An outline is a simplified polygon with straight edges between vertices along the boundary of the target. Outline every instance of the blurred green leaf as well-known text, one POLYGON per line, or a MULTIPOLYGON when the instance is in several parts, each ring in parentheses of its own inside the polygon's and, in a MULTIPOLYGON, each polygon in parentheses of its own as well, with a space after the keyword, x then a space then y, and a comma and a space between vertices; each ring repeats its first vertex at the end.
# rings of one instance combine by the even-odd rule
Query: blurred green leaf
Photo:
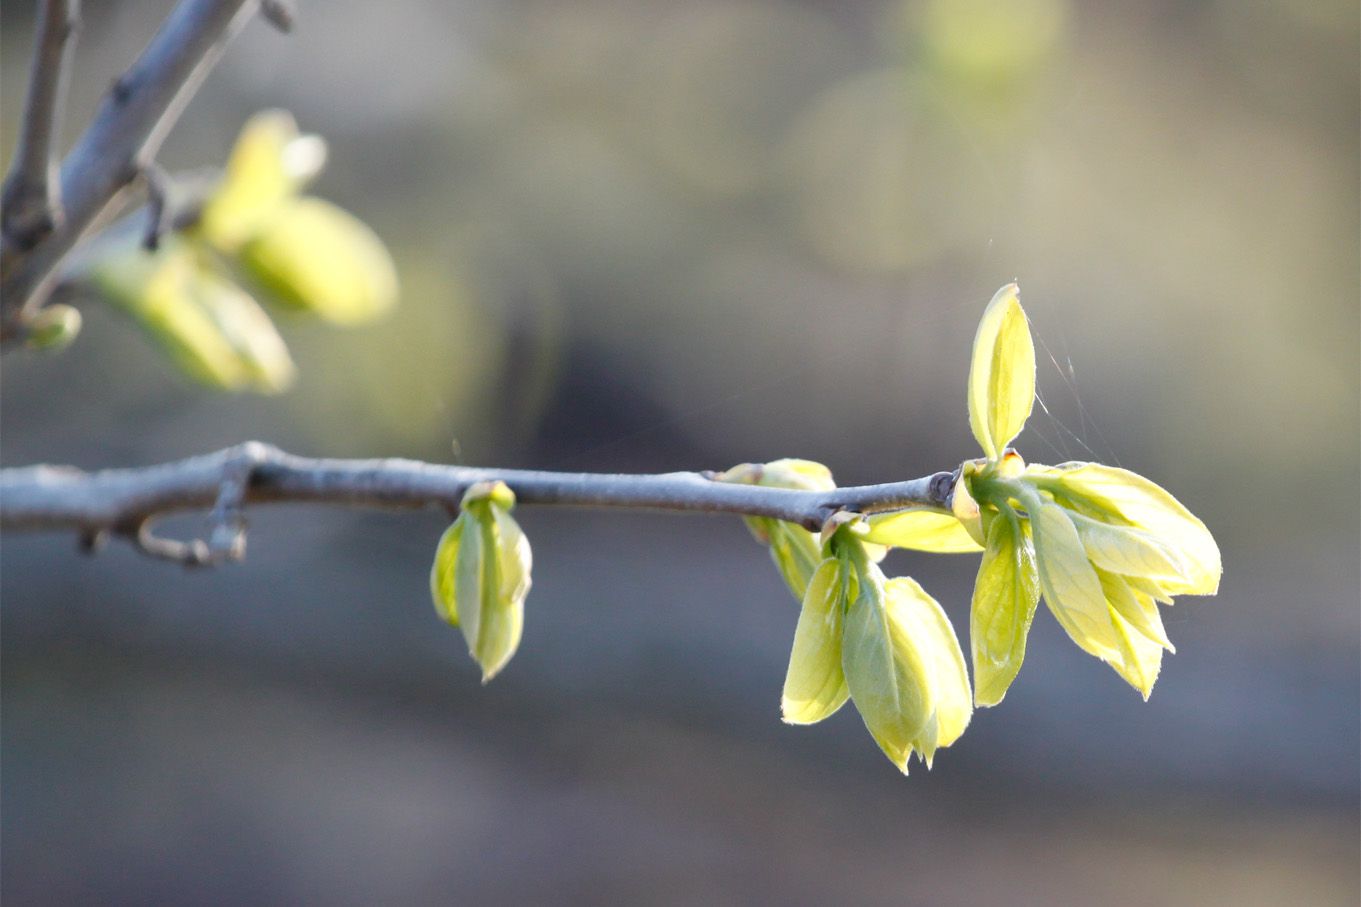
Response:
POLYGON ((386 313, 396 303, 398 288, 396 271, 388 251, 376 234, 353 215, 322 199, 307 197, 286 203, 240 248, 240 261, 246 273, 280 305, 313 313, 337 324, 352 325, 370 321, 386 313))

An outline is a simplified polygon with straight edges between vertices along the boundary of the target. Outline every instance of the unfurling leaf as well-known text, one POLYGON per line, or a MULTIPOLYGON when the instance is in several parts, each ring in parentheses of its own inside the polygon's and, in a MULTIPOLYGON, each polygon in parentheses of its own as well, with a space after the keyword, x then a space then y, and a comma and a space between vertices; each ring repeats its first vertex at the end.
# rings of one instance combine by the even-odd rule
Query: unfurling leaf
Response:
POLYGON ((1108 516, 1106 521, 1121 523, 1147 534, 1177 557, 1184 572, 1183 578, 1158 582, 1167 594, 1213 595, 1217 592, 1222 569, 1219 548, 1205 525, 1166 490, 1136 473, 1099 464, 1078 462, 1027 470, 1028 475, 1033 472, 1037 486, 1108 516))
POLYGON ((968 388, 968 404, 971 427, 988 460, 998 460, 1009 443, 1020 433, 1031 412, 1035 387, 1035 353, 1026 317, 1019 303, 1017 285, 1009 284, 998 291, 984 312, 974 342, 968 388))
POLYGON ((1023 663, 1028 635, 1040 595, 1040 591, 1033 547, 1026 527, 1009 508, 991 522, 984 553, 975 584, 971 609, 970 632, 976 701, 979 706, 992 706, 1000 703, 1023 663))
POLYGON ((531 551, 526 537, 510 514, 515 498, 504 483, 477 483, 466 492, 458 519, 442 534, 431 571, 431 591, 437 613, 461 629, 473 657, 482 668, 484 684, 506 665, 519 645, 523 624, 523 604, 531 584, 531 551))
POLYGON ((814 724, 835 713, 847 700, 849 693, 842 666, 842 636, 846 582, 841 570, 843 561, 829 557, 819 565, 807 586, 796 631, 782 696, 783 721, 793 724, 814 724))
POLYGON ((973 700, 963 654, 954 630, 941 606, 910 577, 895 577, 886 582, 887 601, 898 616, 898 622, 907 627, 928 666, 933 714, 927 725, 927 733, 920 735, 915 743, 916 750, 930 769, 936 749, 950 746, 961 736, 972 718, 973 700))
POLYGON ((954 632, 938 604, 909 578, 886 580, 877 567, 860 558, 856 565, 855 593, 846 615, 843 636, 843 668, 850 694, 870 733, 895 766, 906 773, 910 756, 915 752, 929 764, 937 748, 954 743, 970 721, 972 702, 963 656, 954 632))
POLYGON ((1040 585, 1046 604, 1073 641, 1085 651, 1105 661, 1116 662, 1122 657, 1121 643, 1111 619, 1104 592, 1094 569, 1089 562, 1073 523, 1067 512, 1056 504, 1045 502, 1030 514, 1040 585))

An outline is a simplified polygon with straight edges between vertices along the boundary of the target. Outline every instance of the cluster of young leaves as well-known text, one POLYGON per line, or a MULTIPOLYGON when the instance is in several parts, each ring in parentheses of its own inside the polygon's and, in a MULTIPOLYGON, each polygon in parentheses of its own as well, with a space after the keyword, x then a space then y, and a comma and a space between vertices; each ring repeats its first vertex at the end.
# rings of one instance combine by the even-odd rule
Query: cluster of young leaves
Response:
MULTIPOLYGON (((946 507, 921 506, 867 515, 839 511, 817 535, 798 525, 769 518, 747 517, 750 532, 768 547, 778 572, 801 605, 782 697, 782 714, 787 723, 812 725, 852 701, 877 744, 904 774, 914 754, 929 766, 937 750, 955 743, 968 726, 974 707, 999 704, 1023 663, 1027 638, 1040 598, 1078 646, 1108 663, 1147 699, 1159 673, 1163 651, 1172 651, 1158 609, 1178 594, 1215 594, 1221 573, 1219 550, 1205 525, 1161 487, 1130 471, 1091 463, 1028 466, 1010 446, 1030 416, 1035 390, 1035 352, 1015 284, 1002 288, 988 305, 975 338, 968 388, 969 421, 985 456, 961 464, 946 507), (982 552, 970 615, 973 687, 957 635, 941 606, 910 577, 887 578, 879 566, 889 547, 939 553, 982 552)), ((504 666, 518 644, 529 577, 529 545, 509 514, 515 498, 501 483, 474 486, 437 550, 431 581, 437 611, 462 629, 486 681, 504 666)), ((820 491, 836 488, 828 467, 804 459, 736 466, 716 478, 721 481, 820 491)))
POLYGON ((216 178, 190 222, 160 237, 155 250, 147 250, 130 235, 115 231, 82 262, 78 274, 94 293, 129 315, 184 373, 218 390, 276 393, 289 386, 296 372, 289 351, 261 300, 278 312, 302 312, 342 326, 364 323, 386 313, 397 301, 397 277, 391 258, 381 240, 361 221, 329 201, 301 194, 326 161, 326 144, 317 136, 300 134, 292 117, 283 111, 266 111, 248 120, 220 177, 216 178))

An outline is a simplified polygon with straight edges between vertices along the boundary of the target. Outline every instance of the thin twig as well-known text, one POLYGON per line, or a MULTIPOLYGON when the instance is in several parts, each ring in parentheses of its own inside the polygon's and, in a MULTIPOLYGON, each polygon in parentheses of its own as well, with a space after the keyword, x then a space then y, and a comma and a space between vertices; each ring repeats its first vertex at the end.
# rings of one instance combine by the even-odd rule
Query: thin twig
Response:
POLYGON ((78 0, 42 0, 35 37, 35 46, 22 120, 12 165, 0 196, 0 262, 29 249, 62 224, 63 217, 57 168, 59 128, 78 22, 78 0))
POLYGON ((52 286, 58 264, 115 197, 155 155, 166 134, 235 33, 258 7, 258 0, 181 0, 135 63, 115 83, 61 168, 61 189, 65 214, 64 223, 26 254, 7 264, 0 276, 0 342, 21 338, 25 316, 52 286))
POLYGON ((104 531, 131 537, 147 553, 194 565, 238 558, 243 550, 243 508, 249 504, 302 502, 385 508, 457 507, 465 491, 475 482, 504 480, 523 505, 559 505, 687 512, 716 512, 775 518, 818 530, 831 515, 843 510, 866 513, 916 506, 945 509, 951 485, 951 473, 945 472, 901 482, 811 491, 720 482, 707 473, 684 472, 650 475, 571 473, 453 466, 398 459, 352 460, 303 458, 255 441, 210 454, 146 468, 112 469, 89 473, 69 467, 40 466, 0 469, 0 528, 11 530, 72 530, 91 537, 104 531), (159 518, 179 511, 212 508, 210 542, 170 542, 152 535, 148 527, 159 518))

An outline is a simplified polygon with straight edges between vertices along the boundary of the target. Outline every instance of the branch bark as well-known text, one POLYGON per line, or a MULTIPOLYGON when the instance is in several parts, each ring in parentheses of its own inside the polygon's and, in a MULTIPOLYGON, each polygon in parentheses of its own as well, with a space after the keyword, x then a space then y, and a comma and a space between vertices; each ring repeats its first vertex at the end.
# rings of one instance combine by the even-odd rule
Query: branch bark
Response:
POLYGON ((227 42, 257 8, 259 0, 181 0, 135 63, 113 85, 90 124, 64 162, 61 171, 61 193, 64 206, 64 222, 26 253, 0 254, 0 342, 22 337, 24 317, 51 286, 58 264, 117 196, 156 154, 166 134, 224 50, 227 42))
POLYGON ((20 130, 12 165, 0 195, 0 257, 28 250, 59 226, 63 220, 57 167, 59 127, 78 22, 78 0, 42 0, 35 36, 35 46, 20 130))
POLYGON ((726 513, 781 519, 816 530, 834 513, 844 510, 867 513, 913 506, 946 508, 953 474, 945 472, 906 481, 817 492, 717 482, 712 473, 684 472, 650 475, 572 473, 452 466, 400 459, 345 460, 303 458, 255 441, 209 454, 146 468, 112 469, 89 473, 70 467, 44 465, 0 470, 0 528, 11 530, 71 530, 90 540, 108 532, 128 537, 145 552, 195 565, 239 558, 244 549, 242 509, 249 504, 300 502, 383 508, 457 507, 469 486, 480 481, 505 481, 521 504, 624 508, 665 511, 726 513), (169 543, 150 534, 153 522, 171 513, 212 508, 212 542, 169 543))

